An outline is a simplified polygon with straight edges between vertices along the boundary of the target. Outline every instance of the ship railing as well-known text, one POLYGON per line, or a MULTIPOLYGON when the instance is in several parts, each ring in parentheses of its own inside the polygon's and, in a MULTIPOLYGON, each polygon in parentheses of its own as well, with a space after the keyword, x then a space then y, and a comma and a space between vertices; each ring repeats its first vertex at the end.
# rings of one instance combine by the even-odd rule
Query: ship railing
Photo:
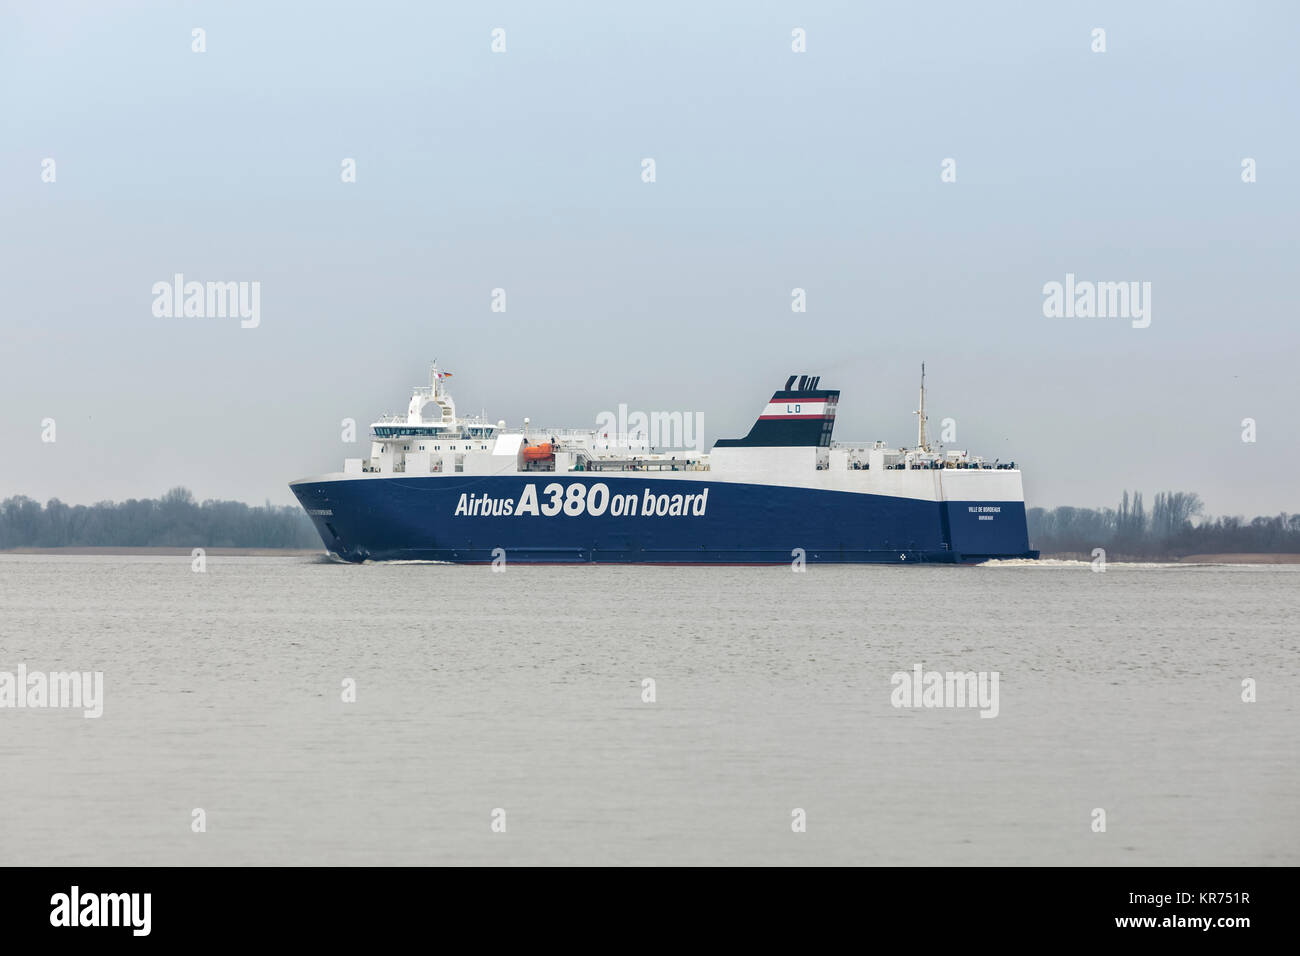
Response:
POLYGON ((685 472, 710 471, 710 465, 692 460, 628 458, 623 459, 593 458, 584 460, 582 468, 574 467, 569 471, 602 472, 643 472, 662 471, 685 472))
POLYGON ((408 421, 405 416, 386 414, 373 421, 371 426, 378 425, 390 426, 395 425, 414 425, 424 427, 452 428, 464 423, 464 419, 456 420, 424 421, 413 423, 408 421))
POLYGON ((885 470, 930 470, 939 471, 952 470, 975 471, 998 470, 1018 470, 1014 463, 997 463, 962 461, 955 462, 949 461, 923 461, 913 463, 909 466, 906 462, 887 463, 883 466, 885 470))
POLYGON ((463 426, 496 428, 497 422, 484 419, 480 416, 466 417, 457 417, 453 419, 442 419, 435 421, 422 421, 418 423, 409 423, 406 416, 386 413, 370 423, 373 425, 416 424, 428 427, 445 427, 449 428, 463 426))
POLYGON ((604 434, 593 429, 565 428, 545 428, 529 425, 526 437, 528 441, 544 441, 552 439, 584 442, 589 441, 600 441, 613 440, 604 434))

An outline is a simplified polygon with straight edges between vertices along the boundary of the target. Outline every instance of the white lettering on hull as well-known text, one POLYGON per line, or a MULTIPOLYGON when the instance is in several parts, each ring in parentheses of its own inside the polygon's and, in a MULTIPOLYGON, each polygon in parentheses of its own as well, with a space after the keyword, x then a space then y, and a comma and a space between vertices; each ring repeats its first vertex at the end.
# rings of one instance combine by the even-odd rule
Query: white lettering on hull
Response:
POLYGON ((698 493, 659 494, 647 487, 641 495, 612 493, 604 482, 563 484, 553 481, 539 490, 533 482, 526 485, 518 499, 497 497, 484 493, 478 496, 462 492, 453 516, 487 517, 562 516, 576 517, 584 515, 598 517, 608 514, 614 517, 695 517, 706 515, 709 492, 707 487, 698 493))

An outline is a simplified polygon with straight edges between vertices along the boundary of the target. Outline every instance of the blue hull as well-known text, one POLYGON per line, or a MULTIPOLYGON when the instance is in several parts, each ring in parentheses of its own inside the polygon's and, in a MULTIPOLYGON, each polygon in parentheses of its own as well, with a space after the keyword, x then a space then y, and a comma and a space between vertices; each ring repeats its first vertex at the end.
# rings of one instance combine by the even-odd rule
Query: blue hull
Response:
POLYGON ((597 475, 538 473, 502 476, 440 475, 297 482, 290 487, 313 521, 328 551, 344 560, 434 560, 461 563, 487 563, 502 555, 511 563, 788 564, 800 548, 807 563, 965 563, 997 558, 1030 558, 1023 502, 934 502, 905 498, 752 484, 597 475), (580 493, 567 491, 575 483, 585 486, 580 493), (546 489, 554 484, 563 489, 560 495, 546 489))

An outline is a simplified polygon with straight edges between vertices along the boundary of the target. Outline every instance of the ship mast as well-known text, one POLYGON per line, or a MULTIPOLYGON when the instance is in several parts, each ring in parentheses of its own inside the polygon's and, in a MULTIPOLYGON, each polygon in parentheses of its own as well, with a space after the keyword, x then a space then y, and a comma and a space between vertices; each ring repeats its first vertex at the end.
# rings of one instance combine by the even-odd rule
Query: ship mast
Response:
POLYGON ((925 411, 925 366, 922 362, 921 371, 921 378, 919 404, 919 408, 915 413, 918 417, 918 437, 917 446, 921 451, 929 452, 926 430, 927 417, 925 411))

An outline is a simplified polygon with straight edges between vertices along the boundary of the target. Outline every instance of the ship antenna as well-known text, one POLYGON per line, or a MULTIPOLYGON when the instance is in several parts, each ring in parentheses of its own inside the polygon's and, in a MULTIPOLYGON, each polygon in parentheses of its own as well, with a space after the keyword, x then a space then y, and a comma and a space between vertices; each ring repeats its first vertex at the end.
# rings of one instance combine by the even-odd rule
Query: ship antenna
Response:
POLYGON ((919 408, 917 412, 918 418, 918 448, 925 452, 929 451, 926 429, 925 396, 925 366, 922 362, 919 408))

